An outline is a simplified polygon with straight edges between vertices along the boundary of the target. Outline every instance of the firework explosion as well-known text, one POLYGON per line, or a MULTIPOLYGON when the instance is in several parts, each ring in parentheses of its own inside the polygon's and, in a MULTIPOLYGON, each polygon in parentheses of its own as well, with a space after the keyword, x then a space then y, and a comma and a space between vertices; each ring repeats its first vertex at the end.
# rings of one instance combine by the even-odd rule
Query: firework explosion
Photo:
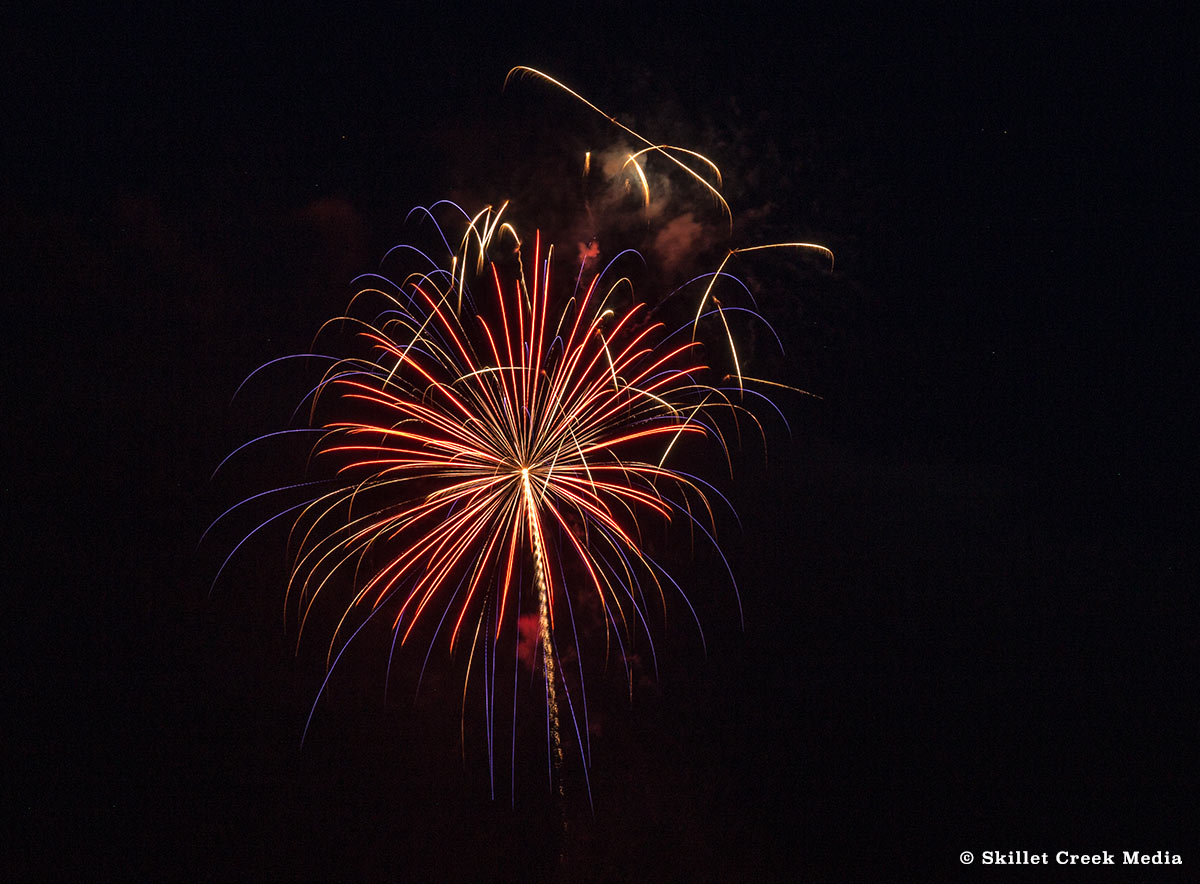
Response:
MULTIPOLYGON (((595 247, 583 249, 561 285, 554 250, 536 234, 526 243, 500 207, 469 216, 450 202, 416 212, 436 230, 441 261, 410 245, 392 250, 405 273, 370 275, 345 314, 326 323, 317 340, 337 339, 339 356, 325 356, 329 367, 301 403, 311 426, 283 432, 316 434, 310 460, 313 480, 276 491, 308 494, 258 527, 289 517, 294 561, 287 594, 301 637, 323 602, 340 612, 328 646, 326 679, 313 705, 314 713, 342 655, 369 623, 387 623, 393 651, 414 644, 424 649, 426 663, 436 647, 467 660, 462 699, 465 723, 470 684, 481 683, 494 795, 499 698, 517 694, 517 673, 523 666, 543 676, 551 778, 561 792, 564 743, 578 747, 586 777, 590 757, 581 635, 604 629, 602 658, 621 660, 632 688, 631 648, 644 635, 653 655, 652 610, 677 595, 696 616, 685 593, 647 549, 643 537, 652 523, 680 523, 716 547, 711 485, 673 466, 675 452, 691 440, 707 439, 728 456, 723 428, 754 417, 745 405, 756 382, 741 374, 728 315, 742 308, 722 304, 714 292, 729 259, 652 306, 638 299, 619 266, 637 259, 626 251, 600 270, 595 247), (715 381, 696 333, 710 323, 725 331, 732 371, 715 381), (666 300, 690 295, 698 304, 680 328, 668 328, 655 314, 666 300), (445 227, 464 231, 456 247, 445 227)), ((698 154, 646 143, 628 162, 651 198, 641 164, 648 153, 676 162, 698 154)))

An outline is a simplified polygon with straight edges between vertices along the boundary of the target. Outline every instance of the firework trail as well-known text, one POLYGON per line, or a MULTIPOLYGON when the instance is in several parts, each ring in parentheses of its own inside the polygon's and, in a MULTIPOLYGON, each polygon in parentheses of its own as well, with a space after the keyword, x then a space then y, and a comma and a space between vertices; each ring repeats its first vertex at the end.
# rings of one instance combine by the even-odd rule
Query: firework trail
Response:
MULTIPOLYGON (((728 314, 745 308, 723 305, 716 293, 737 250, 730 250, 720 267, 651 305, 637 299, 629 278, 618 271, 638 257, 624 252, 599 271, 596 248, 582 249, 563 286, 553 248, 538 233, 526 243, 500 207, 469 215, 449 202, 413 212, 436 233, 434 255, 410 245, 395 247, 384 265, 398 261, 404 273, 370 274, 344 314, 327 322, 316 339, 337 341, 338 356, 302 355, 327 361, 327 369, 301 403, 310 425, 283 433, 313 433, 309 481, 252 497, 228 512, 274 493, 302 498, 262 523, 250 536, 279 519, 290 519, 294 562, 287 589, 288 609, 297 611, 299 643, 319 607, 340 612, 328 643, 325 680, 312 707, 314 713, 343 654, 369 623, 387 624, 393 651, 415 644, 467 657, 463 694, 464 742, 470 684, 481 679, 493 796, 500 700, 510 683, 515 711, 523 619, 536 616, 552 778, 561 796, 565 721, 587 772, 590 761, 580 617, 589 605, 600 613, 606 658, 621 658, 632 688, 631 646, 639 634, 650 638, 651 599, 665 607, 668 593, 688 598, 642 542, 650 523, 679 523, 711 540, 715 534, 711 485, 670 465, 677 446, 706 438, 728 457, 724 429, 753 418, 747 399, 764 400, 740 369, 728 314), (733 371, 715 381, 697 334, 706 318, 725 331, 733 371), (696 312, 672 330, 655 315, 666 299, 697 296, 696 312)), ((696 154, 642 140, 648 146, 629 160, 637 167, 646 154, 662 155, 720 194, 682 159, 696 154)))

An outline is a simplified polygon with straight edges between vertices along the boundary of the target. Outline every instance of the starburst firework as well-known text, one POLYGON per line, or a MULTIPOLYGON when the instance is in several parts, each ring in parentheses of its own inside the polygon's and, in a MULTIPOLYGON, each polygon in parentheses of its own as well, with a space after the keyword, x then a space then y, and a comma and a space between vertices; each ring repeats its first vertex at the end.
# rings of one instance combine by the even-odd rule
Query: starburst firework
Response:
MULTIPOLYGON (((591 248, 561 286, 553 249, 536 234, 526 243, 499 208, 461 217, 462 238, 456 248, 437 225, 447 260, 436 260, 406 245, 406 274, 371 275, 344 315, 329 321, 317 338, 337 337, 344 346, 304 402, 312 426, 294 431, 318 434, 309 460, 317 477, 298 487, 317 492, 268 520, 291 517, 294 560, 287 595, 298 614, 299 636, 326 599, 340 613, 328 647, 327 674, 313 711, 342 655, 368 623, 387 623, 394 649, 418 642, 465 656, 464 715, 471 679, 482 679, 490 765, 494 772, 497 687, 520 666, 522 625, 534 621, 545 692, 548 742, 553 772, 563 764, 563 709, 587 769, 589 757, 579 619, 588 599, 604 628, 606 658, 616 654, 632 678, 629 649, 638 634, 650 637, 651 599, 688 598, 642 541, 650 522, 675 523, 713 540, 712 486, 674 466, 679 446, 705 438, 728 456, 722 426, 754 415, 743 405, 748 389, 728 333, 733 371, 716 381, 696 337, 705 315, 729 333, 728 308, 714 296, 734 249, 717 270, 685 285, 699 293, 695 314, 677 329, 668 328, 610 265, 598 273, 591 248)), ((643 154, 699 155, 649 144, 629 160, 640 174, 643 154)), ((446 202, 420 214, 436 224, 438 212, 463 211, 446 202)))

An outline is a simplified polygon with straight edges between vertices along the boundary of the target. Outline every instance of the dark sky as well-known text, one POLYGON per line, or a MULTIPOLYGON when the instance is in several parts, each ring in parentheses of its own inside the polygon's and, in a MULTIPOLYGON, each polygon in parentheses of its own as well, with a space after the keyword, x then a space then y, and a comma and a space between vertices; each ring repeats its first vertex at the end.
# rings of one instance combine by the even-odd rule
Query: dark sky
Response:
POLYGON ((4 239, 5 552, 2 879, 732 881, 964 880, 961 851, 1170 851, 1200 863, 1192 814, 1196 787, 1194 530, 1184 514, 1197 489, 1185 444, 1196 308, 1182 287, 1193 207, 1183 199, 1194 150, 1182 137, 1190 43, 1170 16, 1083 5, 1054 13, 776 11, 766 14, 583 11, 546 17, 494 7, 414 14, 398 3, 365 13, 162 6, 30 16, 4 24, 0 213, 4 239), (747 615, 739 629, 728 589, 698 564, 686 572, 706 626, 707 655, 674 605, 660 634, 662 675, 623 697, 620 679, 595 685, 594 812, 571 779, 564 838, 532 725, 516 798, 492 801, 477 751, 462 763, 454 688, 382 701, 382 666, 365 659, 298 745, 323 664, 316 642, 295 657, 283 617, 283 536, 252 544, 210 596, 210 584, 237 532, 198 542, 214 516, 261 487, 262 476, 208 477, 232 447, 285 420, 301 388, 280 382, 231 405, 237 384, 261 362, 306 348, 320 322, 344 308, 352 280, 405 238, 408 209, 447 197, 473 206, 514 198, 514 217, 570 245, 579 232, 570 180, 582 151, 619 133, 566 96, 532 80, 500 87, 517 63, 551 73, 648 137, 701 151, 722 166, 737 246, 798 238, 832 246, 837 267, 775 254, 743 267, 788 353, 764 364, 824 399, 779 398, 793 430, 768 429, 768 462, 749 444, 723 486, 742 518, 720 526, 747 615))

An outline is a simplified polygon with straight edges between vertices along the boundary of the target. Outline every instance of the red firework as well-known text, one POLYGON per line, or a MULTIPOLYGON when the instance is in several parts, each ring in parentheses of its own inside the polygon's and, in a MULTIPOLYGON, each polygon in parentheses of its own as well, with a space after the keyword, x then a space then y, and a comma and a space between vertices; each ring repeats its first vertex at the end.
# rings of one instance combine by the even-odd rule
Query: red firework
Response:
MULTIPOLYGON (((596 249, 582 249, 578 274, 565 288, 555 284, 553 247, 544 247, 538 234, 527 244, 502 217, 503 208, 463 217, 464 235, 442 264, 413 249, 405 252, 421 265, 397 280, 377 275, 317 337, 349 327, 352 352, 328 357, 332 364, 311 392, 309 432, 318 435, 310 459, 318 477, 297 487, 321 491, 267 520, 292 516, 295 557, 288 588, 303 633, 312 613, 326 600, 339 614, 328 648, 326 680, 313 706, 314 712, 341 656, 368 622, 387 622, 395 648, 418 641, 467 657, 463 705, 471 679, 482 677, 490 763, 494 767, 495 697, 502 673, 538 663, 544 679, 550 753, 556 772, 563 758, 562 709, 566 709, 587 771, 589 754, 579 620, 588 598, 604 623, 606 653, 614 643, 629 672, 628 648, 637 634, 649 635, 650 598, 665 605, 669 591, 687 597, 642 542, 647 522, 679 522, 713 539, 712 486, 674 467, 674 450, 684 439, 708 439, 727 455, 718 414, 754 416, 741 404, 747 392, 724 308, 713 292, 734 249, 716 271, 690 283, 701 292, 694 319, 673 331, 654 318, 654 309, 633 297, 629 279, 591 269, 596 249), (733 371, 715 383, 695 334, 709 313, 728 335, 733 371)), ((639 158, 646 154, 699 156, 653 144, 628 159, 645 186, 639 158)))

